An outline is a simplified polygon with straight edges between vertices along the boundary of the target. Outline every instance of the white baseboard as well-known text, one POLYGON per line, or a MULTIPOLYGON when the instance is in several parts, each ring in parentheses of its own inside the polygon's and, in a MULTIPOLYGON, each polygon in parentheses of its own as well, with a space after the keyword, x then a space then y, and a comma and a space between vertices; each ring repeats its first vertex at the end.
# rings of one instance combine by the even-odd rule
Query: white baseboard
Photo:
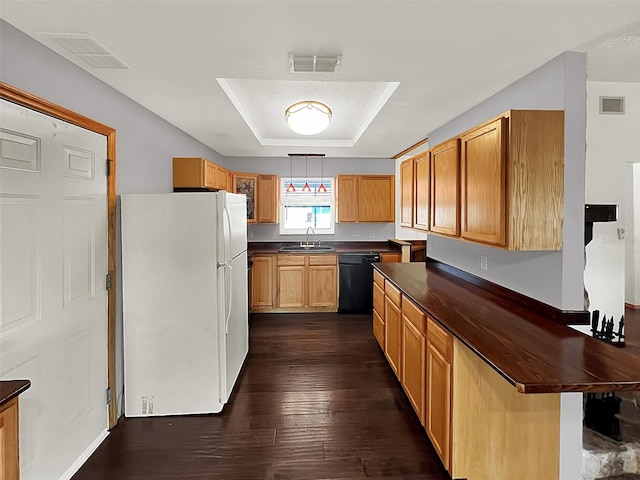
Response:
POLYGON ((60 476, 58 480, 70 480, 73 476, 82 466, 89 458, 100 445, 109 434, 109 430, 104 430, 87 448, 69 468, 60 476))

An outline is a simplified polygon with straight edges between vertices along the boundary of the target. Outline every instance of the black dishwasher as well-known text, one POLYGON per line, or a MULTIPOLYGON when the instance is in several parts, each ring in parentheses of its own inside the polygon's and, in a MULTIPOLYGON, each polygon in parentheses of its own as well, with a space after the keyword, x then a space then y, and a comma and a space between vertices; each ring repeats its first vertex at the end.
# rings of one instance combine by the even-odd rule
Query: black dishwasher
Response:
POLYGON ((369 252, 367 253, 348 253, 340 254, 338 258, 339 262, 339 298, 338 313, 371 313, 373 304, 372 289, 373 291, 373 268, 371 264, 380 261, 380 254, 369 252))

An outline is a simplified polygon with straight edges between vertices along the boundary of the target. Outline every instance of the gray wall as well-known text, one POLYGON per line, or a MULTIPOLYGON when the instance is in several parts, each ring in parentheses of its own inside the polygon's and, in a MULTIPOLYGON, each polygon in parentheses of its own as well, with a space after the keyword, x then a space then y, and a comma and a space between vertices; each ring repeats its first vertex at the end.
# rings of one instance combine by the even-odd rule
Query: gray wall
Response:
POLYGON ((563 239, 563 249, 559 252, 510 252, 434 235, 428 235, 428 255, 476 275, 559 308, 581 310, 583 306, 583 227, 585 140, 586 55, 582 53, 567 52, 549 62, 428 135, 430 146, 434 146, 468 129, 509 109, 552 109, 565 111, 565 185, 563 239), (488 257, 488 271, 480 270, 480 255, 488 257))
MULTIPOLYGON (((283 178, 296 177, 334 177, 339 174, 395 174, 395 162, 389 159, 347 158, 325 158, 324 162, 319 158, 300 158, 254 157, 248 158, 230 157, 226 159, 226 166, 233 171, 276 174, 283 178)), ((395 223, 337 223, 334 234, 317 237, 323 241, 382 241, 395 237, 395 223)), ((305 236, 293 235, 279 235, 279 225, 250 225, 248 229, 249 241, 274 241, 287 242, 304 240, 305 236)))

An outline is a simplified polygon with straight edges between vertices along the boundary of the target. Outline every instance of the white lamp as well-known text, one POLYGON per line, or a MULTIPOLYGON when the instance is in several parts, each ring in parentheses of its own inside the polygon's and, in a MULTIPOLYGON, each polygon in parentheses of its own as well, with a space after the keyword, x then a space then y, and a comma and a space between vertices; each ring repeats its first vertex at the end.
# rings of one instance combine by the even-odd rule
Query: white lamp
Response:
POLYGON ((329 107, 322 103, 315 101, 302 101, 294 104, 287 108, 285 112, 285 116, 288 126, 295 132, 304 135, 314 135, 322 132, 328 127, 331 119, 332 113, 329 107))

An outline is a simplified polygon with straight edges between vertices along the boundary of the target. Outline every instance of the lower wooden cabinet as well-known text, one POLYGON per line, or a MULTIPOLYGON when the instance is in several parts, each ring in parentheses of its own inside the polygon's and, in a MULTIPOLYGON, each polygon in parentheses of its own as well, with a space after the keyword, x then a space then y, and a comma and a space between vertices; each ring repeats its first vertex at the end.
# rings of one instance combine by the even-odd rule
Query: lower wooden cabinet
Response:
POLYGON ((337 311, 338 299, 338 275, 337 256, 333 254, 310 255, 306 254, 275 255, 276 268, 275 266, 274 304, 272 311, 337 311))
POLYGON ((393 253, 382 253, 380 254, 380 258, 381 262, 385 263, 400 262, 402 257, 401 253, 391 252, 393 253))
POLYGON ((273 309, 274 303, 274 255, 252 255, 253 264, 251 274, 251 308, 253 311, 262 310, 269 310, 273 309))
MULTIPOLYGON (((382 280, 382 289, 378 283, 374 281, 373 288, 373 334, 381 348, 384 352, 385 336, 385 324, 384 320, 385 316, 385 303, 384 284, 384 280, 382 280)), ((374 271, 374 275, 378 272, 374 271)))
POLYGON ((401 383, 422 425, 425 425, 425 365, 426 361, 425 350, 425 324, 426 318, 423 312, 403 294, 402 301, 402 340, 401 344, 402 362, 401 383))
POLYGON ((18 421, 18 397, 15 397, 0 408, 0 479, 5 480, 18 480, 20 475, 19 456, 18 421))
POLYGON ((400 296, 399 291, 389 283, 385 281, 385 332, 384 353, 392 368, 397 377, 400 378, 402 365, 401 360, 402 321, 400 306, 400 296))
POLYGON ((305 256, 299 255, 277 255, 277 271, 276 275, 277 287, 277 307, 284 308, 301 308, 305 306, 305 256))
POLYGON ((426 404, 425 427, 428 435, 445 468, 451 472, 451 430, 452 426, 451 409, 451 402, 452 392, 451 388, 452 374, 452 337, 435 322, 428 317, 426 351, 426 404))

